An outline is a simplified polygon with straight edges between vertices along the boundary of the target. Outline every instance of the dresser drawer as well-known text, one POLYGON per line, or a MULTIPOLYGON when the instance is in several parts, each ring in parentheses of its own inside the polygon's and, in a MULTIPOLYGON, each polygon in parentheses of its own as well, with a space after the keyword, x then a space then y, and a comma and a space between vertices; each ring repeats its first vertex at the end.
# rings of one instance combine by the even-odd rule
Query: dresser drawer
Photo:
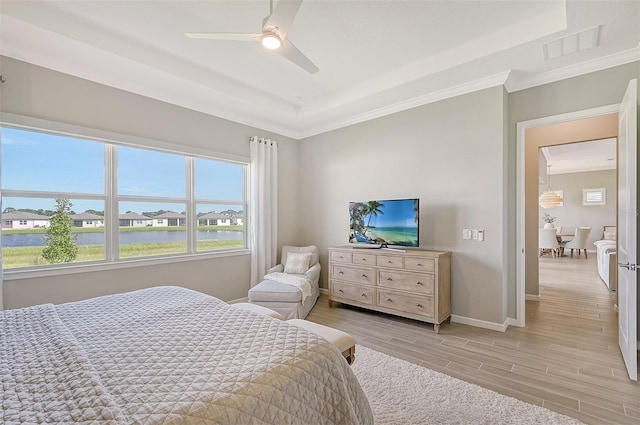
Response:
POLYGON ((414 292, 419 294, 430 295, 434 295, 434 284, 435 282, 433 274, 422 274, 380 270, 379 275, 378 285, 385 288, 396 289, 414 292))
POLYGON ((352 254, 352 263, 355 264, 359 265, 370 266, 372 267, 376 265, 376 255, 372 254, 359 253, 356 252, 352 254))
POLYGON ((332 278, 335 279, 364 284, 373 285, 375 280, 375 273, 373 268, 362 268, 358 267, 334 264, 332 270, 332 278))
POLYGON ((399 268, 403 268, 403 257, 398 256, 377 255, 377 266, 384 267, 399 268))
POLYGON ((372 305, 374 301, 374 291, 373 287, 365 287, 346 284, 334 281, 332 287, 332 298, 338 300, 345 300, 372 305))
POLYGON ((337 252, 333 251, 332 250, 330 260, 336 262, 344 262, 351 263, 352 261, 352 253, 343 252, 339 251, 337 252))
POLYGON ((435 260, 431 258, 426 258, 404 257, 404 268, 407 270, 419 271, 424 272, 435 272, 435 260))
POLYGON ((386 308, 419 315, 430 318, 434 318, 434 301, 433 297, 427 296, 414 296, 401 294, 391 291, 380 289, 378 291, 378 306, 386 308))

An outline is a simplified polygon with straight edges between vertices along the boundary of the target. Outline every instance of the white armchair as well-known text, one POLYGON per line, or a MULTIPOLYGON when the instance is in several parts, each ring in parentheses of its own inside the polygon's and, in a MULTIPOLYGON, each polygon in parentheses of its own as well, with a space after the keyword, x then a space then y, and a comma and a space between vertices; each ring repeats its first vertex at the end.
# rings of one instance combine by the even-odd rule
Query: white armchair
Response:
POLYGON ((281 263, 267 270, 267 274, 278 272, 284 272, 287 257, 290 252, 301 253, 311 253, 310 267, 303 275, 318 286, 321 268, 319 260, 317 247, 313 246, 304 247, 282 246, 281 263))
MULTIPOLYGON (((286 319, 298 318, 303 320, 315 304, 319 296, 319 278, 321 269, 317 246, 296 247, 290 246, 282 246, 281 263, 267 270, 267 278, 249 290, 249 302, 254 303, 278 312, 286 319), (301 288, 281 281, 274 280, 276 274, 285 274, 290 276, 303 278, 310 283, 310 295, 305 297, 301 288), (289 254, 310 254, 310 256, 298 256, 308 260, 308 264, 293 264, 293 260, 288 263, 289 254)), ((297 258, 291 256, 292 260, 297 258)))

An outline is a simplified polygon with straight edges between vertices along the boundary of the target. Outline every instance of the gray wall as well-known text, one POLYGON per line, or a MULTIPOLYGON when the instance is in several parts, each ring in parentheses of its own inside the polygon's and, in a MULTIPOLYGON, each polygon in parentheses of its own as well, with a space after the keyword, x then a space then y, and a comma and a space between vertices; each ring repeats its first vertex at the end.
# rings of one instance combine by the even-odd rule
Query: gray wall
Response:
POLYGON ((349 227, 348 202, 353 201, 418 197, 421 201, 420 224, 420 241, 423 248, 452 251, 452 314, 502 324, 507 316, 501 307, 505 289, 504 229, 506 221, 504 214, 505 196, 502 189, 506 164, 504 138, 505 96, 501 86, 438 102, 309 138, 300 141, 301 185, 305 189, 300 196, 301 235, 304 241, 319 245, 323 270, 322 287, 327 287, 327 247, 347 243, 349 227), (462 228, 485 229, 486 241, 462 240, 462 228))
POLYGON ((606 170, 600 171, 560 174, 551 175, 552 189, 557 190, 563 190, 564 203, 562 207, 550 209, 539 209, 540 227, 544 225, 543 217, 545 212, 557 218, 553 224, 557 227, 561 226, 563 232, 574 232, 576 227, 591 227, 592 229, 587 247, 588 251, 595 251, 594 242, 602 238, 603 226, 616 226, 616 217, 615 213, 617 193, 616 176, 616 170, 606 170), (606 188, 606 205, 600 206, 582 206, 582 189, 597 188, 602 188, 606 188))
MULTIPOLYGON (((298 143, 285 137, 91 82, 4 57, 0 57, 0 71, 7 81, 0 86, 1 112, 21 115, 87 127, 171 143, 205 149, 215 152, 249 157, 248 137, 255 135, 272 138, 279 141, 279 227, 278 238, 280 244, 297 244, 298 210, 289 206, 298 204, 298 143)), ((3 294, 5 308, 14 308, 41 303, 71 301, 98 295, 127 291, 163 284, 175 284, 195 289, 228 300, 246 297, 250 278, 250 255, 174 263, 148 267, 129 267, 116 270, 62 275, 33 279, 5 280, 3 294)))
MULTIPOLYGON (((323 267, 322 286, 327 286, 326 247, 345 243, 348 229, 348 201, 381 198, 421 197, 421 244, 427 248, 453 251, 453 311, 455 315, 496 323, 515 316, 516 228, 516 123, 541 117, 618 103, 630 79, 640 77, 638 62, 509 94, 497 87, 419 107, 296 142, 284 137, 9 59, 1 57, 0 70, 8 81, 0 86, 2 111, 209 149, 230 154, 248 156, 248 137, 255 134, 280 140, 279 161, 279 245, 313 243, 320 247, 323 267), (486 231, 486 242, 461 240, 461 228, 480 228, 486 231)), ((5 306, 13 307, 51 301, 60 302, 159 284, 176 283, 228 299, 244 297, 249 285, 249 256, 243 256, 85 274, 81 273, 47 278, 5 281, 5 306)))

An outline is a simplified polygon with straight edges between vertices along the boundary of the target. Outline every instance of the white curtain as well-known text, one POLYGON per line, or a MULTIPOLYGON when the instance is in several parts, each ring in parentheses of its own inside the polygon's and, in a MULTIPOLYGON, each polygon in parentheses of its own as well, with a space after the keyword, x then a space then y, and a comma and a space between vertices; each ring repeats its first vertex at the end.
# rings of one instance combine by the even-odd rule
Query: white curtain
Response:
POLYGON ((262 281, 267 269, 275 265, 277 257, 277 142, 269 139, 260 138, 253 136, 250 140, 251 163, 250 168, 249 208, 250 230, 249 238, 252 251, 251 262, 251 287, 262 281))

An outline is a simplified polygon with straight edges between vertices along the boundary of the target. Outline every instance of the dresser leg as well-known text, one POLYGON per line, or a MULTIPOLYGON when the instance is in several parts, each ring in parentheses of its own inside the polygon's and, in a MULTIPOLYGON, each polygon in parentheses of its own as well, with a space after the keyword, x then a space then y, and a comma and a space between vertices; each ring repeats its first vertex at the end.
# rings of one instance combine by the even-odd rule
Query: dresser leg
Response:
POLYGON ((328 301, 328 305, 331 309, 333 305, 333 302, 330 298, 328 301))
POLYGON ((434 324, 434 331, 437 335, 439 333, 440 325, 438 324, 434 324))

